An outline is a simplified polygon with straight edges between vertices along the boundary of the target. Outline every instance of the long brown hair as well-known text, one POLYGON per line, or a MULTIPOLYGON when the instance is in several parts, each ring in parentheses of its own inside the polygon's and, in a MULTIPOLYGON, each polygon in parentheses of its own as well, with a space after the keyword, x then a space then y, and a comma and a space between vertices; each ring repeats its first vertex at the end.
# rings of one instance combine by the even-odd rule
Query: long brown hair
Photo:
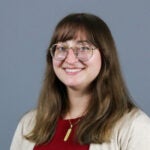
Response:
POLYGON ((115 44, 114 40, 108 27, 104 21, 95 15, 83 13, 78 13, 76 14, 71 14, 67 16, 60 21, 56 27, 49 46, 47 52, 47 63, 44 81, 39 98, 36 115, 36 120, 35 125, 31 133, 26 136, 27 139, 36 143, 36 144, 40 144, 45 143, 51 140, 54 134, 56 125, 58 119, 62 113, 66 112, 69 106, 67 99, 67 91, 65 86, 56 76, 53 69, 52 62, 52 58, 49 51, 50 47, 54 44, 60 41, 64 41, 72 39, 75 39, 78 31, 86 35, 87 39, 100 50, 102 61, 102 67, 100 72, 96 79, 92 83, 90 88, 92 95, 91 99, 90 104, 87 109, 87 113, 78 126, 78 129, 76 135, 78 142, 84 144, 109 142, 111 136, 112 130, 116 123, 126 112, 130 111, 135 106, 132 102, 123 79, 121 72, 115 44))

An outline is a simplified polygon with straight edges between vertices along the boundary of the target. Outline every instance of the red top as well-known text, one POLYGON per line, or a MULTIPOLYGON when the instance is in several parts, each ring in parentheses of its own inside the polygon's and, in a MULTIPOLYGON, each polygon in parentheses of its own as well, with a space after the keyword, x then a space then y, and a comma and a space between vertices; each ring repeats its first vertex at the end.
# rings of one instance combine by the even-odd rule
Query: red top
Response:
POLYGON ((70 127, 70 125, 69 120, 64 120, 61 118, 60 118, 57 125, 56 130, 56 131, 53 138, 49 143, 35 146, 33 150, 89 150, 89 145, 80 145, 79 143, 75 142, 74 138, 74 134, 75 132, 76 126, 75 124, 78 122, 79 118, 73 119, 70 120, 73 125, 75 125, 75 126, 73 126, 71 133, 67 141, 64 141, 64 138, 67 132, 70 127))

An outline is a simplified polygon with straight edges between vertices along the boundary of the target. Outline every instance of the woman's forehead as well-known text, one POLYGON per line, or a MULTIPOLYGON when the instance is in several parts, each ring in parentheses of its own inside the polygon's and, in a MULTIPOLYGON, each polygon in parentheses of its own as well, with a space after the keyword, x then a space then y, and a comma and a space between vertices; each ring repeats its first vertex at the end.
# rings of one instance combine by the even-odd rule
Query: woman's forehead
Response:
POLYGON ((70 45, 74 44, 72 45, 77 44, 81 44, 88 45, 86 44, 90 45, 89 44, 91 45, 91 42, 87 40, 78 40, 74 39, 76 40, 72 39, 70 40, 65 41, 61 42, 58 42, 58 44, 65 44, 70 45))

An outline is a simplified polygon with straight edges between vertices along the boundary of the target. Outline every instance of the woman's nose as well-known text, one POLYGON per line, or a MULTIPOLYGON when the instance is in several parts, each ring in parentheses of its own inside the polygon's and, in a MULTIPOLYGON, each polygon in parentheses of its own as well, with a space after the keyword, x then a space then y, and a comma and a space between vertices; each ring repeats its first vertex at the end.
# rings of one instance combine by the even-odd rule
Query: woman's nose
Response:
POLYGON ((69 48, 68 51, 67 56, 65 60, 67 63, 74 63, 78 61, 78 58, 76 56, 76 54, 75 54, 73 49, 71 48, 69 48))

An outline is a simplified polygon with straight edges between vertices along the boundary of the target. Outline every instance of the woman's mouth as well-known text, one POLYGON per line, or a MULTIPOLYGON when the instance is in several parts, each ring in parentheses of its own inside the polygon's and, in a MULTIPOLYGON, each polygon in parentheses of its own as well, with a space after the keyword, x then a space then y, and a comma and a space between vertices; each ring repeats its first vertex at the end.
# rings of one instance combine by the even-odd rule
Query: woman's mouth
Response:
POLYGON ((74 74, 79 72, 83 69, 79 68, 66 68, 64 69, 66 73, 72 74, 73 73, 74 74))

